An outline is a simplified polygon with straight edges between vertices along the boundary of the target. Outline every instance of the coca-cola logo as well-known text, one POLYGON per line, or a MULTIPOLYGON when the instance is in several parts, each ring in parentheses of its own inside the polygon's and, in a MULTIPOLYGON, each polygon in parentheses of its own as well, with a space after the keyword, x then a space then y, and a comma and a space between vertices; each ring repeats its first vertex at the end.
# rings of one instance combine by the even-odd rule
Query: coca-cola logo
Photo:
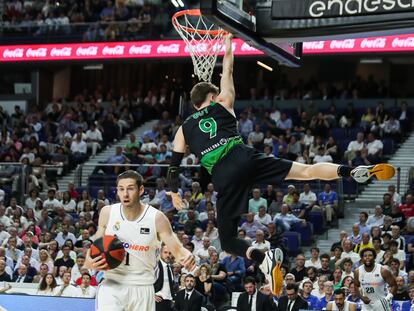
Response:
POLYGON ((29 48, 26 51, 26 57, 46 57, 47 55, 47 48, 39 48, 35 49, 29 48))
POLYGON ((146 54, 148 55, 151 54, 152 45, 146 44, 147 45, 138 46, 132 45, 129 49, 129 54, 133 55, 146 54))
POLYGON ((314 41, 310 42, 304 42, 303 45, 303 49, 308 50, 323 50, 324 48, 324 41, 314 41))
POLYGON ((361 48, 384 48, 386 45, 386 38, 373 38, 375 39, 369 38, 364 38, 360 44, 361 48))
POLYGON ((24 55, 24 49, 20 48, 15 48, 17 49, 10 49, 12 50, 6 49, 3 52, 3 57, 6 58, 22 58, 24 55))
POLYGON ((330 48, 333 49, 353 49, 355 45, 355 39, 348 39, 344 40, 332 40, 330 44, 330 48))
POLYGON ((395 48, 410 48, 414 47, 414 37, 401 38, 397 37, 393 39, 392 43, 392 47, 395 48))
POLYGON ((65 47, 61 48, 53 48, 50 53, 50 56, 55 57, 67 57, 71 56, 72 50, 72 48, 70 47, 65 47))
POLYGON ((122 55, 124 54, 124 50, 125 46, 119 45, 117 45, 113 47, 105 46, 102 51, 102 55, 122 55))
POLYGON ((251 46, 245 42, 243 42, 241 46, 241 51, 244 52, 253 52, 257 51, 257 49, 251 46))
POLYGON ((76 55, 79 56, 96 56, 98 51, 98 47, 96 46, 89 46, 87 47, 78 47, 76 50, 76 55))
POLYGON ((178 44, 172 44, 166 45, 160 44, 157 48, 157 54, 177 54, 179 53, 179 49, 180 45, 178 44))

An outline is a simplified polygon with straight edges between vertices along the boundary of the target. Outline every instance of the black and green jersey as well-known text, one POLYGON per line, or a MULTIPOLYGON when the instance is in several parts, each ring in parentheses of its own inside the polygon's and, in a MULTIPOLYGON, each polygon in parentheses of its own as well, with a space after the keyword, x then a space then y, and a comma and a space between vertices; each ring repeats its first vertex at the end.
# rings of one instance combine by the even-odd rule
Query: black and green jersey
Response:
POLYGON ((183 124, 182 128, 185 140, 191 151, 200 159, 201 165, 205 167, 210 174, 214 166, 234 145, 243 143, 242 139, 239 134, 237 127, 237 119, 224 107, 220 104, 212 102, 209 106, 198 111, 187 118, 183 124))

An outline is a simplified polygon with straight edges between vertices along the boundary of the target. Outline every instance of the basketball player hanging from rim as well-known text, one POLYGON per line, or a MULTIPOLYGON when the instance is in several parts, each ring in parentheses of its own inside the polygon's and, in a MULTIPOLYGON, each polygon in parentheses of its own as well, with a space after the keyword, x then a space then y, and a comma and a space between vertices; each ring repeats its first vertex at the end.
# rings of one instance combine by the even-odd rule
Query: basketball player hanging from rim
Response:
POLYGON ((179 183, 178 179, 180 163, 187 144, 190 149, 200 160, 201 165, 205 167, 212 176, 212 181, 218 193, 217 206, 217 222, 221 246, 227 252, 252 259, 261 264, 260 267, 273 289, 274 294, 280 292, 282 279, 275 266, 280 266, 279 261, 284 260, 280 256, 281 251, 277 249, 266 253, 249 246, 246 241, 237 238, 238 225, 241 215, 247 212, 249 194, 254 184, 281 184, 285 179, 305 180, 318 179, 329 180, 352 176, 357 182, 364 182, 374 175, 379 179, 388 179, 394 175, 394 168, 387 164, 380 164, 373 166, 361 166, 354 168, 348 166, 329 163, 320 163, 313 165, 307 165, 282 159, 266 156, 253 148, 244 144, 237 128, 237 121, 234 109, 235 92, 232 73, 233 69, 233 55, 231 41, 232 36, 228 34, 224 39, 225 53, 223 60, 220 89, 211 83, 207 82, 200 82, 193 87, 190 94, 192 104, 197 111, 187 118, 176 134, 173 143, 173 153, 167 175, 167 180, 171 193, 174 207, 180 210, 183 206, 183 202, 178 192, 179 183), (273 282, 271 274, 278 280, 273 282))
POLYGON ((373 248, 367 248, 361 251, 360 255, 363 264, 354 271, 354 280, 355 290, 357 294, 361 299, 363 303, 361 305, 361 311, 391 311, 391 304, 393 296, 396 292, 397 288, 396 280, 389 269, 375 262, 376 252, 373 248))
POLYGON ((195 257, 191 252, 184 248, 172 230, 170 223, 164 214, 150 205, 141 203, 140 198, 144 191, 143 180, 142 176, 135 171, 129 170, 117 176, 117 194, 121 203, 114 204, 103 207, 99 216, 99 226, 94 239, 107 235, 117 236, 124 244, 126 255, 124 260, 117 268, 109 270, 105 259, 100 255, 92 260, 89 249, 85 259, 85 267, 93 270, 104 271, 104 281, 99 285, 96 296, 96 311, 155 311, 154 289, 153 285, 156 279, 157 259, 158 251, 162 241, 166 244, 174 256, 183 266, 192 271, 195 265, 195 257))

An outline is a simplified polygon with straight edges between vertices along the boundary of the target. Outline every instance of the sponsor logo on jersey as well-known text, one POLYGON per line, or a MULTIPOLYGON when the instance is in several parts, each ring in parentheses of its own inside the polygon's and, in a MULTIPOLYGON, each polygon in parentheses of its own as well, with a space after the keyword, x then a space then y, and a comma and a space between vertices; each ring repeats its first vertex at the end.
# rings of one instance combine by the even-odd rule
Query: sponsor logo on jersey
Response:
POLYGON ((118 231, 120 228, 120 221, 118 221, 114 224, 113 229, 114 231, 118 231))
POLYGON ((141 229, 140 227, 140 234, 146 234, 146 235, 150 234, 150 228, 146 228, 142 227, 141 229))
POLYGON ((123 242, 123 247, 126 249, 137 251, 143 251, 145 252, 150 250, 150 246, 148 245, 142 245, 132 244, 125 242, 124 244, 123 242))

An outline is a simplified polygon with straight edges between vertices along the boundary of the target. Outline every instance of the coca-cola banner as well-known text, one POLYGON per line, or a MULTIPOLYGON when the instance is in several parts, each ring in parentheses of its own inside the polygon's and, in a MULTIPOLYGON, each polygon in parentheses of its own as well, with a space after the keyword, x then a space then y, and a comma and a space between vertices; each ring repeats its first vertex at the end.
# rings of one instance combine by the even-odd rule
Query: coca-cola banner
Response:
MULTIPOLYGON (((180 40, 166 40, 162 41, 121 42, 109 43, 85 43, 63 44, 27 45, 4 46, 0 46, 0 62, 33 61, 83 60, 87 60, 98 59, 96 60, 131 58, 154 58, 177 57, 188 57, 189 53, 188 49, 184 42, 180 40)), ((414 51, 414 34, 409 35, 391 36, 338 40, 306 42, 303 45, 303 54, 350 53, 394 52, 414 51)), ((263 53, 239 39, 233 39, 233 49, 236 56, 246 56, 263 55, 263 53)))

